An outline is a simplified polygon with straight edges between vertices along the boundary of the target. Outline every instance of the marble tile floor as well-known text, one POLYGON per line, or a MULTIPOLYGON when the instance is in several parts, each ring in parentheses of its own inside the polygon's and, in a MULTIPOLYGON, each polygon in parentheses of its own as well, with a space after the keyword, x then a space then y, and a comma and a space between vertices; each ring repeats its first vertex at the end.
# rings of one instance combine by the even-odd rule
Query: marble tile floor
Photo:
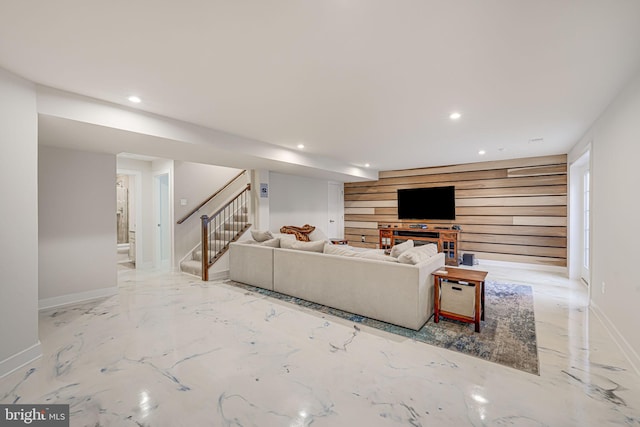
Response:
POLYGON ((594 315, 588 311, 586 287, 555 274, 484 266, 492 280, 533 285, 541 374, 538 376, 364 327, 357 329, 345 320, 333 318, 217 282, 205 283, 187 275, 120 270, 118 296, 41 312, 40 333, 44 356, 0 380, 0 403, 70 403, 72 426, 503 426, 640 426, 640 377, 634 372, 594 315))

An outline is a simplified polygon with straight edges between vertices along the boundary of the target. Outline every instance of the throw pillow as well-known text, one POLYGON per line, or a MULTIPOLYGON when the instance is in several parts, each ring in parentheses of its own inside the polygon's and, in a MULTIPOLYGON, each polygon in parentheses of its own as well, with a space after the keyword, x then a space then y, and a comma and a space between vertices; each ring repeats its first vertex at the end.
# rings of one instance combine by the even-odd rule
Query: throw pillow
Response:
POLYGON ((433 244, 429 244, 412 248, 404 252, 397 258, 400 263, 414 265, 427 260, 437 254, 437 246, 433 244))
POLYGON ((295 235, 291 234, 277 233, 272 233, 275 238, 279 238, 281 241, 284 240, 289 239, 287 240, 295 241, 296 239, 295 235))
POLYGON ((344 245, 334 245, 330 243, 325 243, 323 251, 326 254, 344 256, 355 256, 356 252, 351 248, 344 245))
POLYGON ((426 244, 418 247, 420 250, 426 253, 430 256, 435 256, 438 252, 437 245, 432 243, 428 244, 426 244))
POLYGON ((281 243, 281 248, 298 250, 314 252, 322 253, 324 248, 325 242, 323 241, 310 242, 306 242, 294 240, 294 241, 287 240, 283 240, 279 243, 281 243))
POLYGON ((295 234, 296 240, 301 241, 310 242, 309 234, 315 230, 315 226, 312 226, 306 223, 303 227, 291 226, 284 226, 280 228, 280 233, 295 234))
POLYGON ((263 246, 275 248, 280 248, 280 239, 276 238, 274 238, 272 239, 266 240, 262 242, 258 242, 257 244, 261 246, 263 246))
POLYGON ((321 240, 326 242, 328 239, 326 235, 320 230, 317 227, 315 230, 310 233, 309 232, 309 237, 310 241, 317 241, 321 240))
POLYGON ((394 257, 378 253, 372 252, 360 252, 355 255, 355 257, 360 258, 362 258, 372 260, 384 261, 397 263, 398 259, 394 258, 394 257))
POLYGON ((274 238, 274 237, 270 231, 251 230, 251 234, 253 239, 258 242, 263 242, 274 238))
POLYGON ((405 242, 397 245, 394 245, 391 250, 390 255, 395 258, 397 258, 404 252, 414 247, 414 243, 413 240, 409 240, 405 242))

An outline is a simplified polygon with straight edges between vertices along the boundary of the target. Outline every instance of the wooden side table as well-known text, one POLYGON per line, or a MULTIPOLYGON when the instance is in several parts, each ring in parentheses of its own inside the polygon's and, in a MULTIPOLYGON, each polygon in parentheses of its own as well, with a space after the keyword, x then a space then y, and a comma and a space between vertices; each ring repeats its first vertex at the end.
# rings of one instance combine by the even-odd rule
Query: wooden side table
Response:
POLYGON ((441 316, 452 319, 471 323, 475 323, 475 332, 480 332, 480 321, 484 319, 485 279, 488 273, 484 271, 466 269, 451 267, 444 267, 432 273, 434 277, 434 322, 438 323, 441 316), (441 310, 441 286, 443 278, 453 281, 466 282, 475 287, 474 316, 468 316, 441 310))

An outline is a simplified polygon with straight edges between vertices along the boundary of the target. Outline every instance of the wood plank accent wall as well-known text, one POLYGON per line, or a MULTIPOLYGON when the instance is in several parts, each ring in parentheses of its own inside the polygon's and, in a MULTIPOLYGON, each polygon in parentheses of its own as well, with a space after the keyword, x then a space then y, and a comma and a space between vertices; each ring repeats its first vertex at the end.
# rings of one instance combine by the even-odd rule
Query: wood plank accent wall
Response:
POLYGON ((566 155, 549 156, 416 169, 389 171, 380 172, 378 181, 345 183, 345 237, 354 246, 375 248, 378 243, 378 226, 406 226, 412 223, 424 223, 430 226, 449 226, 458 223, 462 228, 460 235, 460 252, 472 252, 480 259, 530 263, 560 266, 567 266, 567 160, 566 155), (456 203, 456 219, 452 221, 399 221, 397 214, 397 189, 446 186, 455 185, 456 203), (363 235, 366 242, 360 242, 363 235))

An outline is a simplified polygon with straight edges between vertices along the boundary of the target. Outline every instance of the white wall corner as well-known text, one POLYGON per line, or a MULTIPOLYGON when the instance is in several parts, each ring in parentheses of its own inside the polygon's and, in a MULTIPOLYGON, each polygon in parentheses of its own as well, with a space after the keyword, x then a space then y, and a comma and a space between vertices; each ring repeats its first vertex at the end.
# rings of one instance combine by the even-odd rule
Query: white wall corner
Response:
POLYGON ((40 299, 38 302, 39 310, 42 310, 69 305, 101 298, 112 296, 118 293, 118 287, 109 287, 89 291, 69 294, 55 297, 40 299))
POLYGON ((596 318, 601 322, 607 332, 619 348, 637 375, 640 375, 640 356, 618 330, 613 323, 593 300, 591 300, 590 309, 594 313, 596 318))
POLYGON ((10 374, 31 362, 41 357, 42 355, 41 344, 39 340, 36 344, 0 362, 0 379, 10 374))
POLYGON ((251 171, 251 196, 252 222, 255 229, 262 230, 268 230, 270 222, 270 207, 269 203, 270 197, 270 174, 269 170, 255 169, 251 171), (261 197, 261 184, 267 184, 267 192, 266 197, 261 197))

